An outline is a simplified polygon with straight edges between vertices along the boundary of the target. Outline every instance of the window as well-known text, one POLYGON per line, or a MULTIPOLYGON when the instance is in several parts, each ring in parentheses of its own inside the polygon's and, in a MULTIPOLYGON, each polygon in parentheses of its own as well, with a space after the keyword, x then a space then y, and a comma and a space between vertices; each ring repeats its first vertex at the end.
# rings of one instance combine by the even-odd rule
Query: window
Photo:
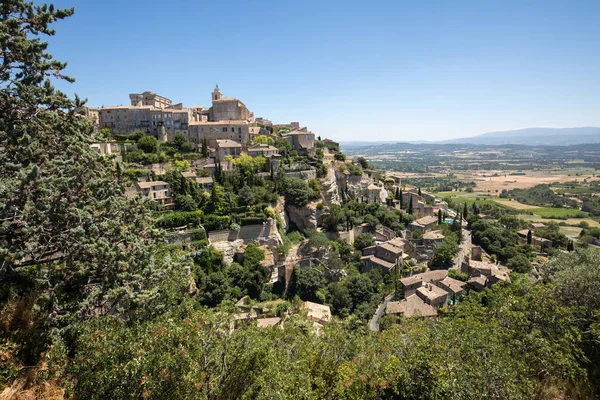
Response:
POLYGON ((310 135, 306 135, 306 140, 309 141, 310 141, 310 135))
POLYGON ((222 130, 223 132, 227 132, 227 127, 223 127, 222 130))
POLYGON ((235 132, 235 128, 233 126, 231 129, 232 132, 235 132))
POLYGON ((242 131, 241 127, 238 128, 238 132, 241 136, 242 131))
POLYGON ((154 199, 155 198, 157 197, 157 193, 155 192, 153 192, 154 199))

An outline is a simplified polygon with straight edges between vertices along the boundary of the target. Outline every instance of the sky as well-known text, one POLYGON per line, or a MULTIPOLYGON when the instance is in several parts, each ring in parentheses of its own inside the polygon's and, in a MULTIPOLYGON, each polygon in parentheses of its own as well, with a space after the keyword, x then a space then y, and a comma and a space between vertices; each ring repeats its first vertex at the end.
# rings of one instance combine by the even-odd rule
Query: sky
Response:
POLYGON ((210 94, 217 83, 224 95, 241 99, 257 117, 265 117, 276 123, 299 122, 318 135, 344 141, 439 140, 469 136, 494 131, 533 127, 600 126, 600 0, 493 1, 481 0, 376 1, 322 0, 284 1, 102 0, 55 0, 56 7, 75 7, 75 15, 54 25, 57 34, 50 38, 49 52, 69 65, 65 72, 76 79, 75 84, 57 83, 60 90, 86 98, 90 106, 129 104, 128 94, 150 90, 187 106, 210 105, 210 94))

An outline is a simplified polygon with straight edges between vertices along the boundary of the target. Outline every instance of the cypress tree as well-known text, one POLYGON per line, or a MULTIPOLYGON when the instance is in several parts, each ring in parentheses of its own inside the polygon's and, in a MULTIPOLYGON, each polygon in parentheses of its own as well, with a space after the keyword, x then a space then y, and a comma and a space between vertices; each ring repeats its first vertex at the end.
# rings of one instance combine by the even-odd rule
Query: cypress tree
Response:
POLYGON ((403 193, 401 188, 400 190, 399 199, 399 203, 400 209, 403 209, 403 193))
MULTIPOLYGON (((463 212, 463 216, 466 220, 468 216, 468 210, 467 203, 464 203, 463 212)), ((475 204, 474 202, 473 204, 475 204)))
POLYGON ((418 194, 421 198, 422 196, 422 194, 420 186, 418 188, 418 194))
POLYGON ((530 245, 532 244, 532 234, 531 230, 528 230, 527 237, 527 244, 530 245))
POLYGON ((413 214, 413 198, 411 194, 409 202, 408 211, 409 214, 413 214))
POLYGON ((442 211, 441 208, 438 212, 438 225, 441 225, 443 221, 442 218, 442 211))
POLYGON ((207 143, 207 139, 205 138, 204 138, 202 144, 201 153, 202 157, 206 158, 210 155, 209 154, 207 143))

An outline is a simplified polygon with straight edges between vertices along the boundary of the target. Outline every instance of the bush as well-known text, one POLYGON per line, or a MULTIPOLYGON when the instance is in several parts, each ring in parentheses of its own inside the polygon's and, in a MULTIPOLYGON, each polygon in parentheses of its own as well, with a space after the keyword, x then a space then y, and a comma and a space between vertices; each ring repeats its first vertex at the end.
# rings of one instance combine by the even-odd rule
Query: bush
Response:
POLYGON ((375 240, 371 234, 367 233, 361 233, 356 239, 355 237, 354 246, 357 250, 362 251, 364 248, 372 246, 375 244, 375 240))
POLYGON ((147 136, 144 136, 139 139, 137 144, 139 149, 140 149, 146 153, 157 153, 159 148, 159 143, 157 139, 155 137, 146 135, 147 136))
POLYGON ((208 231, 225 230, 229 229, 230 225, 230 216, 220 216, 212 214, 209 214, 204 217, 203 222, 204 227, 208 233, 208 231))
POLYGON ((267 217, 263 215, 264 216, 255 216, 242 218, 240 221, 241 226, 252 225, 261 224, 265 222, 266 222, 267 217))
POLYGON ((156 223, 159 228, 167 229, 171 229, 185 226, 190 227, 197 227, 201 224, 203 212, 199 210, 198 211, 184 212, 171 212, 163 214, 160 216, 156 223))

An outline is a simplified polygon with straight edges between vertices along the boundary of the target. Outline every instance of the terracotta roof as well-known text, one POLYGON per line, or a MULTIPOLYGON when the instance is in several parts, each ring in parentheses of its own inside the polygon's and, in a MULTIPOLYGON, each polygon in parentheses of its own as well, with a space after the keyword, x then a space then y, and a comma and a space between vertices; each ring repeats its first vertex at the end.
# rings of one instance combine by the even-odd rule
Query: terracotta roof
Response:
POLYGON ((222 140, 216 140, 218 149, 219 148, 235 148, 240 147, 241 149, 242 145, 241 144, 232 140, 226 139, 222 140))
POLYGON ((428 225, 432 224, 437 223, 438 220, 437 217, 433 216, 425 216, 427 217, 423 217, 416 220, 414 222, 420 225, 428 225))
POLYGON ((381 190, 382 188, 376 185, 372 184, 371 184, 366 188, 369 190, 381 190))
POLYGON ((170 185, 166 182, 162 181, 154 181, 150 182, 138 182, 137 184, 140 188, 145 189, 155 187, 153 186, 170 185))
POLYGON ((390 270, 395 267, 395 264, 388 262, 375 256, 368 256, 371 262, 382 267, 387 269, 390 270))
POLYGON ((427 231, 427 232, 423 234, 422 238, 428 240, 443 239, 445 238, 444 234, 440 231, 436 230, 432 231, 427 231))
POLYGON ((302 305, 308 312, 308 317, 314 319, 328 321, 330 321, 331 317, 331 311, 329 306, 307 301, 302 305))
POLYGON ((445 290, 430 283, 425 286, 421 286, 421 287, 417 289, 417 293, 419 294, 421 298, 426 298, 433 301, 448 294, 449 293, 445 290))
POLYGON ((402 314, 406 317, 409 318, 413 316, 437 316, 437 311, 431 305, 427 304, 420 298, 414 294, 409 296, 401 301, 397 302, 389 302, 386 307, 386 314, 402 314))
POLYGON ((402 249, 398 248, 399 247, 393 245, 386 242, 385 242, 377 246, 395 254, 400 254, 402 253, 402 249))
POLYGON ((397 237, 395 238, 390 240, 384 243, 403 249, 406 245, 406 241, 399 237, 397 237))
POLYGON ((181 174, 184 178, 194 178, 196 177, 196 173, 192 171, 182 171, 181 174))
POLYGON ((211 184, 213 183, 213 179, 210 177, 198 177, 195 179, 196 183, 201 184, 211 184))
POLYGON ((469 278, 467 282, 469 284, 473 284, 478 285, 485 286, 487 279, 485 276, 481 275, 482 276, 473 277, 469 278))
POLYGON ((257 144, 259 145, 255 145, 248 147, 248 152, 252 152, 271 151, 277 151, 279 150, 277 147, 265 144, 257 144))
POLYGON ((443 280, 448 274, 448 270, 435 270, 422 273, 418 274, 405 278, 401 279, 401 283, 406 286, 411 285, 419 281, 424 282, 431 282, 431 281, 435 282, 443 280))
POLYGON ((281 318, 277 317, 274 317, 270 318, 265 318, 257 319, 257 326, 263 328, 271 326, 275 326, 281 322, 281 318))
POLYGON ((450 290, 455 293, 457 293, 461 291, 466 287, 467 283, 450 277, 447 277, 438 283, 442 285, 450 290))

